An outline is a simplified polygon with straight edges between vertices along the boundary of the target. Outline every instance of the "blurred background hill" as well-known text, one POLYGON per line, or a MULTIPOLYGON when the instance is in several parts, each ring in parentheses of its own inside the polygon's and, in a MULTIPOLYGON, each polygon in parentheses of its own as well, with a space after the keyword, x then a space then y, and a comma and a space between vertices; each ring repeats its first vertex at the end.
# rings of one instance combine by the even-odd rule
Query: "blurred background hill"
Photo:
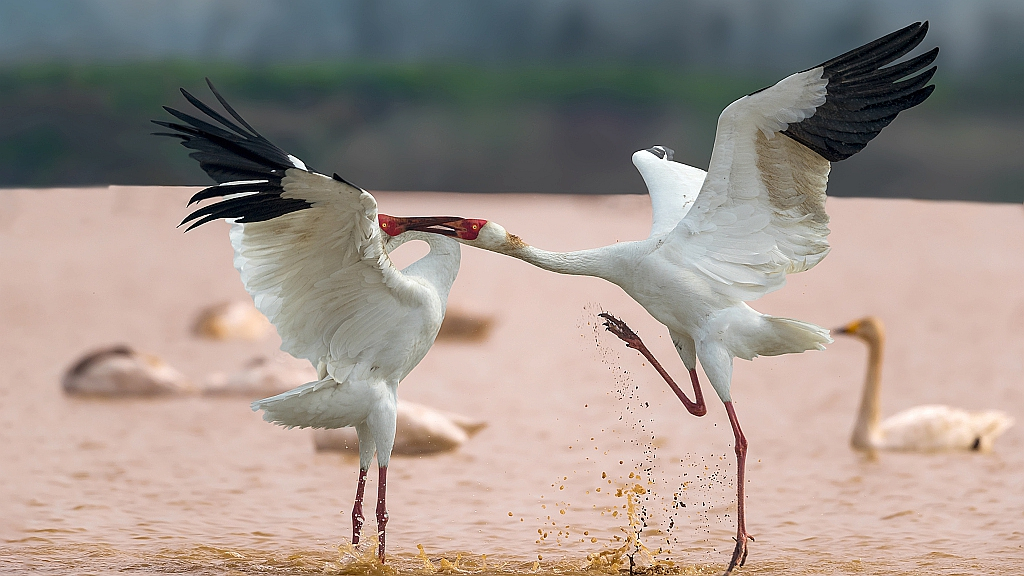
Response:
POLYGON ((659 143, 675 149, 679 161, 707 167, 718 113, 734 99, 917 20, 930 20, 931 31, 919 51, 940 45, 936 92, 924 105, 904 113, 862 153, 833 166, 830 195, 1023 201, 1024 193, 1024 3, 1017 0, 863 0, 844 2, 805 0, 303 0, 38 0, 0 3, 0 187, 130 184, 204 184, 207 179, 174 140, 153 138, 150 119, 167 119, 161 104, 186 109, 179 86, 212 102, 202 78, 210 77, 229 101, 264 135, 324 173, 336 171, 367 189, 497 192, 645 193, 644 184, 630 163, 631 152, 659 143))

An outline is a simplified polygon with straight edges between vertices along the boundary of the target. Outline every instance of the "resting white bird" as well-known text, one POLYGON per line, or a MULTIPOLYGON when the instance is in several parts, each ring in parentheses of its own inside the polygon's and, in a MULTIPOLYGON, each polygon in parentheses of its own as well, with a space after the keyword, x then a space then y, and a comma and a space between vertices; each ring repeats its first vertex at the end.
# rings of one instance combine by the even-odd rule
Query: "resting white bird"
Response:
POLYGON ((335 174, 333 178, 313 171, 257 133, 235 112, 210 84, 210 88, 237 125, 183 90, 186 99, 223 128, 165 106, 166 110, 184 123, 155 122, 175 132, 160 134, 178 137, 204 169, 218 184, 196 193, 189 204, 212 198, 225 198, 190 213, 181 224, 192 222, 188 230, 218 218, 234 219, 229 236, 235 251, 234 264, 258 309, 277 327, 284 351, 313 363, 320 379, 252 404, 253 410, 264 410, 264 420, 289 427, 333 428, 354 426, 359 437, 360 471, 352 516, 354 545, 358 543, 363 520, 362 501, 367 471, 376 451, 379 473, 376 515, 379 539, 378 556, 384 562, 386 513, 386 473, 395 437, 398 384, 420 361, 432 345, 442 321, 449 292, 460 266, 460 245, 444 235, 424 233, 453 218, 396 218, 378 213, 374 197, 335 174), (426 241, 431 251, 400 272, 393 266, 387 252, 413 238, 426 241))
POLYGON ((989 451, 997 437, 1007 430, 1014 421, 1002 411, 971 412, 942 405, 923 405, 906 410, 880 421, 880 388, 885 332, 882 320, 869 316, 836 329, 836 333, 857 337, 867 344, 869 350, 867 374, 857 418, 851 438, 853 448, 866 451, 881 450, 916 451, 961 450, 989 451))
POLYGON ((63 390, 69 394, 115 398, 123 397, 153 396, 196 393, 197 389, 183 374, 158 357, 137 351, 125 345, 118 345, 90 352, 75 362, 67 371, 62 380, 63 390))
POLYGON ((721 114, 708 173, 674 162, 669 148, 656 147, 633 154, 633 160, 649 188, 653 210, 653 225, 648 239, 567 253, 548 252, 528 245, 494 222, 470 218, 454 224, 463 243, 519 258, 542 268, 565 274, 596 276, 617 284, 667 328, 680 358, 688 370, 696 398, 692 403, 624 323, 605 313, 606 327, 648 358, 691 413, 700 416, 706 412, 695 369, 698 359, 725 407, 733 429, 737 462, 737 533, 735 549, 726 573, 746 559, 748 536, 744 519, 744 473, 747 444, 734 411, 730 390, 733 360, 819 349, 831 341, 827 330, 805 322, 757 313, 745 303, 783 286, 786 274, 808 270, 828 253, 828 217, 823 206, 830 161, 839 161, 859 151, 901 111, 923 102, 935 86, 926 86, 936 68, 921 71, 935 59, 938 48, 901 63, 880 69, 914 49, 924 38, 928 24, 916 23, 731 103, 721 114))
MULTIPOLYGON (((486 422, 467 416, 438 409, 404 400, 400 400, 397 404, 396 436, 392 455, 413 455, 418 456, 455 450, 475 434, 486 427, 486 422)), ((313 437, 316 450, 358 451, 358 437, 348 428, 315 430, 313 437)))

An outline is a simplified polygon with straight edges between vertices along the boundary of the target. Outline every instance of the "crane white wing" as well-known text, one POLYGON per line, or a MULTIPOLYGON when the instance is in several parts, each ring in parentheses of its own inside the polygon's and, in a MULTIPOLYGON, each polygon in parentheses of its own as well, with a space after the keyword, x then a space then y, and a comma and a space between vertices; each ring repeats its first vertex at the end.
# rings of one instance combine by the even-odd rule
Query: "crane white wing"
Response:
POLYGON ((427 288, 396 271, 385 251, 378 224, 376 202, 369 193, 339 178, 318 174, 259 135, 209 86, 236 123, 219 114, 183 90, 187 99, 224 129, 173 109, 166 109, 185 124, 156 122, 175 131, 166 135, 179 137, 204 170, 220 183, 196 193, 189 204, 217 197, 224 197, 191 213, 184 221, 194 227, 221 217, 234 220, 230 236, 236 253, 235 265, 260 311, 279 329, 283 350, 316 364, 326 362, 336 380, 343 381, 364 350, 386 346, 389 328, 416 322, 409 318, 429 296, 427 288))
POLYGON ((292 168, 282 181, 282 198, 298 198, 310 203, 311 207, 265 221, 233 224, 230 236, 236 254, 234 264, 257 307, 277 328, 282 339, 282 349, 298 357, 307 358, 316 365, 319 360, 327 360, 334 379, 342 382, 362 351, 384 347, 391 327, 413 324, 407 316, 414 315, 429 296, 423 286, 406 278, 393 266, 384 249, 377 220, 376 203, 370 194, 326 176, 292 168))
POLYGON ((634 164, 643 177, 651 198, 652 206, 652 225, 650 236, 655 236, 671 232, 689 210, 697 197, 707 173, 701 169, 673 161, 673 150, 662 146, 656 146, 650 149, 634 152, 632 159, 634 164))
POLYGON ((917 73, 934 61, 938 48, 907 61, 883 68, 916 47, 923 39, 928 25, 917 23, 731 103, 721 114, 709 171, 693 207, 673 231, 666 249, 676 263, 689 268, 719 293, 739 300, 752 300, 783 285, 787 273, 810 269, 828 253, 828 216, 825 211, 825 190, 831 161, 839 161, 859 151, 901 111, 921 103, 935 87, 926 85, 936 68, 917 73))

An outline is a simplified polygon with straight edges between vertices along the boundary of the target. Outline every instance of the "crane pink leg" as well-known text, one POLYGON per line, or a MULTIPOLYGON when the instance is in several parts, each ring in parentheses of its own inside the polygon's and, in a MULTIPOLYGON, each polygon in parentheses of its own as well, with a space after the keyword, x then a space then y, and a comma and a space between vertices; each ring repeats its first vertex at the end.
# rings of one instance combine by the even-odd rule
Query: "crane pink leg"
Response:
MULTIPOLYGON (((695 368, 688 370, 695 395, 695 411, 687 408, 690 413, 699 417, 705 415, 707 410, 702 394, 696 370, 695 368)), ((681 390, 672 382, 670 385, 678 397, 683 398, 686 397, 681 390)))
POLYGON ((379 467, 378 496, 376 514, 379 544, 378 549, 378 555, 381 563, 384 564, 385 544, 385 528, 389 517, 386 508, 386 484, 387 466, 379 467))
POLYGON ((754 540, 745 530, 744 508, 745 461, 747 449, 747 442, 739 425, 732 402, 728 401, 724 403, 733 431, 735 439, 735 451, 737 459, 737 526, 736 546, 730 562, 723 576, 728 576, 737 565, 742 566, 745 562, 747 555, 747 539, 754 540))
POLYGON ((367 469, 360 468, 356 494, 352 514, 352 520, 353 532, 352 541, 353 545, 358 545, 362 527, 364 522, 364 518, 362 510, 362 505, 366 479, 367 469))
POLYGON ((608 313, 602 313, 598 315, 606 320, 604 324, 607 330, 625 342, 627 346, 640 352, 652 365, 662 377, 681 401, 689 413, 698 417, 706 415, 707 410, 695 369, 689 370, 690 377, 695 395, 695 401, 691 402, 670 376, 663 368, 639 337, 621 320, 608 313))

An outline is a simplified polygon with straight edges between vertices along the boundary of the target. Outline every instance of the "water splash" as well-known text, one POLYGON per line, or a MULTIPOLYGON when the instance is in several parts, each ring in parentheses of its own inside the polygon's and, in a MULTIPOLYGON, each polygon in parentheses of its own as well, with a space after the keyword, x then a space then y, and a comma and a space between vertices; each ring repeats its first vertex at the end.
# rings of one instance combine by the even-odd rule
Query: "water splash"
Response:
POLYGON ((641 484, 619 488, 616 493, 616 497, 626 497, 626 504, 628 527, 623 527, 622 532, 626 535, 624 543, 616 548, 602 551, 588 555, 588 561, 587 570, 620 571, 627 567, 630 574, 635 574, 638 568, 644 569, 662 564, 672 566, 670 561, 660 561, 654 556, 662 550, 652 551, 642 542, 642 531, 646 527, 646 523, 638 512, 638 498, 648 492, 641 484))
MULTIPOLYGON (((694 552, 703 551, 710 562, 717 551, 710 539, 713 524, 730 520, 731 512, 719 505, 728 499, 725 462, 716 455, 686 454, 684 458, 659 458, 652 407, 630 370, 625 368, 622 354, 631 352, 617 339, 607 333, 598 314, 605 311, 598 303, 588 303, 578 322, 586 347, 596 351, 599 361, 606 366, 616 383, 609 393, 616 396, 623 407, 618 420, 634 433, 620 438, 628 446, 624 460, 632 460, 633 472, 629 474, 629 482, 641 482, 642 493, 631 489, 626 490, 629 527, 620 529, 628 532, 624 543, 614 542, 614 548, 600 552, 594 560, 600 564, 610 562, 623 570, 640 565, 663 571, 668 565, 668 547, 683 546, 689 559, 694 552), (646 536, 650 547, 644 546, 641 536, 646 536), (691 535, 685 532, 691 528, 695 532, 691 535), (652 545, 656 540, 661 546, 652 545)), ((618 517, 617 510, 611 516, 618 517)), ((640 376, 646 381, 646 374, 640 376)))
MULTIPOLYGON (((391 563, 381 564, 377 556, 378 544, 377 532, 373 531, 368 534, 363 534, 360 545, 354 545, 349 542, 343 542, 337 546, 338 557, 337 565, 331 567, 336 574, 357 574, 371 576, 398 576, 399 570, 391 563)), ((329 566, 325 566, 326 573, 329 566)))

